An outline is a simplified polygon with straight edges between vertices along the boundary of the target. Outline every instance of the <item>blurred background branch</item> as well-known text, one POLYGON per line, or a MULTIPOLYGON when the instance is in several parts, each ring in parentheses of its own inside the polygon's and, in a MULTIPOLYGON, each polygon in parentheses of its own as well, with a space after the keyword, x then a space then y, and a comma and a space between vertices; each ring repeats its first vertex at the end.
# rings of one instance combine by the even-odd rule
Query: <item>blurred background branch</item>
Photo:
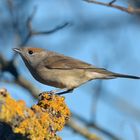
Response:
POLYGON ((94 134, 90 132, 87 128, 87 127, 84 126, 84 127, 80 125, 77 124, 77 121, 74 121, 74 119, 70 119, 70 120, 67 124, 67 126, 71 128, 73 132, 74 131, 76 133, 77 133, 83 136, 87 139, 92 140, 100 140, 100 138, 99 138, 94 134))
POLYGON ((114 3, 118 2, 116 1, 118 0, 113 0, 109 2, 103 2, 96 0, 83 0, 89 3, 91 3, 95 4, 109 7, 117 9, 122 11, 125 12, 132 14, 139 14, 140 12, 140 8, 137 8, 133 7, 130 5, 127 7, 120 6, 114 3))

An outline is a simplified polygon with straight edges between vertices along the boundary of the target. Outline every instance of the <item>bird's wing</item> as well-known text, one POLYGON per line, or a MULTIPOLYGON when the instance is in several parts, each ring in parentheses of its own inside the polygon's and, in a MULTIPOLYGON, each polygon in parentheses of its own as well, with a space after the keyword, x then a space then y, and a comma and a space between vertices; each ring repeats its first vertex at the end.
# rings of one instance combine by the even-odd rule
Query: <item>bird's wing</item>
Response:
POLYGON ((67 56, 61 55, 58 54, 59 55, 55 55, 57 54, 49 56, 42 61, 43 66, 44 66, 49 69, 60 69, 64 70, 79 69, 83 69, 93 72, 98 73, 103 75, 98 75, 100 76, 96 78, 116 78, 118 77, 125 78, 140 79, 140 77, 135 76, 131 75, 128 75, 116 73, 109 71, 103 68, 97 68, 94 66, 90 64, 84 62, 67 56))
POLYGON ((92 65, 79 60, 66 56, 62 55, 52 55, 54 56, 50 56, 46 58, 44 58, 46 59, 42 61, 43 65, 45 65, 46 68, 53 69, 89 69, 96 68, 92 65))

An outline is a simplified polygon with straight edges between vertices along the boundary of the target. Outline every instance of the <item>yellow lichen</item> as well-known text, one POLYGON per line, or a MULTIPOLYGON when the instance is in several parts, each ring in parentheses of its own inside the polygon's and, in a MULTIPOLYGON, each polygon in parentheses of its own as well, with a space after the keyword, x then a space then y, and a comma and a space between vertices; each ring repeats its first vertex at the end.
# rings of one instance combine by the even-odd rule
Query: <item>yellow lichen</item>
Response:
POLYGON ((60 137, 56 135, 56 132, 62 130, 65 124, 69 118, 70 116, 70 112, 64 101, 64 97, 58 96, 59 95, 49 94, 47 93, 42 95, 40 100, 37 104, 32 106, 31 109, 27 107, 26 106, 25 102, 21 100, 20 101, 16 101, 10 97, 10 95, 6 92, 7 91, 3 92, 0 91, 0 121, 8 123, 12 128, 14 133, 19 133, 23 135, 27 136, 27 138, 34 140, 44 140, 42 139, 51 140, 58 140, 62 139, 60 137))

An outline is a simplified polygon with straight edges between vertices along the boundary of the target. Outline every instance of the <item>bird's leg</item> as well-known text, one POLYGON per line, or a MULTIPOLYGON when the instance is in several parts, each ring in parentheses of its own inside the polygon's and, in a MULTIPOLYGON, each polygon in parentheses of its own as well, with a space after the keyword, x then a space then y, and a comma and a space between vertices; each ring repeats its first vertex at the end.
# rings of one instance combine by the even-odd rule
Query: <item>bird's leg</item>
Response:
POLYGON ((57 95, 61 95, 72 92, 74 89, 67 89, 64 91, 56 93, 57 95))
POLYGON ((72 92, 74 90, 72 89, 67 89, 63 88, 65 89, 58 89, 49 91, 45 91, 40 93, 39 96, 40 97, 44 94, 48 93, 49 94, 54 94, 61 95, 72 92), (63 91, 62 92, 62 90, 63 90, 63 91))
POLYGON ((53 94, 61 92, 62 90, 66 90, 64 89, 56 89, 49 92, 53 94))

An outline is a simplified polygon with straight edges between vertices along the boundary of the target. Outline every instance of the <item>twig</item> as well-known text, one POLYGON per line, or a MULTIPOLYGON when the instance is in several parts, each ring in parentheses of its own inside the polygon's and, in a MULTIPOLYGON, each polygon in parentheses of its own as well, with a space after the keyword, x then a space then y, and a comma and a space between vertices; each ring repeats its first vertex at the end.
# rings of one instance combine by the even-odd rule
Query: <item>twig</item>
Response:
POLYGON ((110 7, 121 10, 122 11, 126 12, 130 14, 139 14, 140 12, 140 8, 135 8, 131 6, 128 6, 128 8, 124 7, 114 4, 115 1, 112 1, 108 3, 98 1, 94 0, 82 0, 90 3, 92 3, 104 6, 110 7))
POLYGON ((113 0, 109 2, 109 5, 111 5, 117 1, 118 0, 113 0))
POLYGON ((45 31, 41 31, 35 32, 37 31, 32 31, 31 35, 47 35, 55 32, 67 26, 68 25, 70 24, 66 22, 66 23, 63 24, 58 26, 51 30, 45 31))

